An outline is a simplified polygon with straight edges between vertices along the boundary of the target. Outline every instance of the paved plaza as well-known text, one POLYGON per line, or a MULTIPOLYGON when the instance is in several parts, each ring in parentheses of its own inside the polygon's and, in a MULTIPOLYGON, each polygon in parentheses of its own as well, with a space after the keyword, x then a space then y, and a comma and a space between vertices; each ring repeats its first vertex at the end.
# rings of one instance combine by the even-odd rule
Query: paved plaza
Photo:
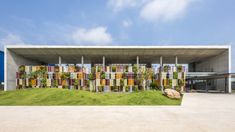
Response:
POLYGON ((15 132, 30 132, 55 131, 62 132, 66 131, 73 132, 89 131, 102 132, 119 131, 117 132, 126 131, 130 132, 133 131, 147 132, 154 131, 152 132, 161 131, 170 131, 179 132, 186 131, 184 132, 200 131, 205 132, 209 131, 214 132, 226 132, 235 130, 235 94, 216 94, 194 93, 186 93, 181 106, 0 106, 0 122, 1 124, 0 131, 15 132))

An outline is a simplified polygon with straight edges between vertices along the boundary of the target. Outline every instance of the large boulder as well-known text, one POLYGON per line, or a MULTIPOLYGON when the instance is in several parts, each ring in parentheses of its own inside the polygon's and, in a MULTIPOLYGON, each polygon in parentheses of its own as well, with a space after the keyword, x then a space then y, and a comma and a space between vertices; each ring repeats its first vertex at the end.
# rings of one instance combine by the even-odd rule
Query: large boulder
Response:
POLYGON ((180 99, 181 97, 180 93, 177 91, 173 89, 165 89, 164 92, 167 97, 174 99, 180 99))

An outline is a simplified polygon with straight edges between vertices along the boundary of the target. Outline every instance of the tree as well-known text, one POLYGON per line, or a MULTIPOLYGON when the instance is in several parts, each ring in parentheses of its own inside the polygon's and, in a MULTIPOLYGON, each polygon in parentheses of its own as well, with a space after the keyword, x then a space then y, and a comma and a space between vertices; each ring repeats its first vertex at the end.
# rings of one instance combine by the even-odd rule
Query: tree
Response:
POLYGON ((136 75, 138 71, 137 72, 138 68, 137 70, 137 66, 136 63, 133 67, 133 71, 136 75))
POLYGON ((70 75, 70 73, 64 73, 66 72, 62 73, 61 78, 61 79, 66 80, 64 79, 69 79, 70 75))
POLYGON ((144 90, 146 89, 146 81, 147 75, 146 71, 142 70, 141 71, 140 82, 144 90))
POLYGON ((89 81, 90 80, 94 80, 95 78, 94 79, 94 74, 92 73, 91 72, 88 76, 89 81))
POLYGON ((67 81, 66 80, 70 78, 70 73, 63 72, 61 76, 63 88, 67 88, 69 87, 65 84, 67 83, 63 83, 67 81))
POLYGON ((78 87, 78 80, 76 78, 74 81, 74 85, 77 90, 78 87))
MULTIPOLYGON (((146 74, 145 79, 149 81, 150 78, 151 80, 154 76, 154 73, 152 68, 148 68, 146 72, 146 74)), ((150 84, 148 82, 147 87, 149 89, 150 84)))
POLYGON ((101 74, 101 79, 105 79, 105 72, 102 71, 101 74))
POLYGON ((55 80, 54 83, 54 87, 56 87, 57 89, 58 85, 58 80, 55 80))
POLYGON ((35 72, 31 72, 28 74, 27 75, 28 78, 37 78, 37 71, 33 71, 35 72))
POLYGON ((38 78, 40 79, 41 85, 40 87, 45 87, 46 85, 46 76, 45 78, 46 70, 46 69, 43 65, 42 67, 41 65, 40 70, 36 71, 38 73, 36 73, 38 78))
POLYGON ((125 92, 124 81, 123 77, 121 80, 120 78, 120 85, 122 88, 123 92, 125 92))
POLYGON ((88 76, 89 81, 89 85, 90 91, 93 91, 94 87, 94 83, 95 77, 94 76, 95 72, 93 73, 92 71, 88 76))

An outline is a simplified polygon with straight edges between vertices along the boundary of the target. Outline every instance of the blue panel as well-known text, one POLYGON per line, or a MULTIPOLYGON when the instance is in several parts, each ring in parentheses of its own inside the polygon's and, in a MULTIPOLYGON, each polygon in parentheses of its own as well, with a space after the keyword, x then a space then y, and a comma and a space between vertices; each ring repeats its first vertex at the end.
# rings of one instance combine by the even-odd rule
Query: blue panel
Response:
POLYGON ((48 66, 55 66, 55 64, 48 64, 48 66))
POLYGON ((0 82, 3 82, 4 80, 4 52, 0 51, 0 82))

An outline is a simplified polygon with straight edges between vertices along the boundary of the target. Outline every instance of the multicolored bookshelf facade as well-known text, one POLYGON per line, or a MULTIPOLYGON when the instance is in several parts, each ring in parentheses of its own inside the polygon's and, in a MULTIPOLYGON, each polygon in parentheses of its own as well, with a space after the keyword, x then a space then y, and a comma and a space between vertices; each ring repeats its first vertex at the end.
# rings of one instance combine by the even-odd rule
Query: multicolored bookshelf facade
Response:
POLYGON ((41 88, 45 87, 54 88, 58 88, 77 89, 100 92, 116 91, 117 92, 129 92, 142 90, 146 90, 158 88, 159 90, 163 85, 163 88, 171 88, 179 90, 185 86, 186 71, 184 66, 179 65, 177 66, 172 66, 166 65, 162 67, 155 68, 147 67, 143 65, 139 66, 140 67, 129 65, 112 65, 103 67, 102 65, 96 65, 92 68, 84 67, 77 65, 70 64, 61 66, 57 65, 53 66, 47 66, 43 65, 39 66, 35 66, 21 65, 16 73, 16 85, 17 89, 24 88, 35 88, 33 87, 41 88))
POLYGON ((217 92, 231 92, 231 46, 224 45, 218 46, 160 46, 45 46, 26 45, 16 46, 8 46, 5 49, 4 64, 5 68, 4 77, 4 90, 13 90, 22 88, 41 87, 66 88, 71 89, 78 89, 92 91, 120 91, 124 92, 142 90, 155 89, 153 88, 164 90, 164 88, 171 88, 179 90, 194 90, 207 92, 209 90, 217 92), (220 75, 220 78, 215 78, 216 75, 220 75), (188 67, 186 71, 184 66, 188 67), (153 65, 158 65, 157 67, 153 65))

